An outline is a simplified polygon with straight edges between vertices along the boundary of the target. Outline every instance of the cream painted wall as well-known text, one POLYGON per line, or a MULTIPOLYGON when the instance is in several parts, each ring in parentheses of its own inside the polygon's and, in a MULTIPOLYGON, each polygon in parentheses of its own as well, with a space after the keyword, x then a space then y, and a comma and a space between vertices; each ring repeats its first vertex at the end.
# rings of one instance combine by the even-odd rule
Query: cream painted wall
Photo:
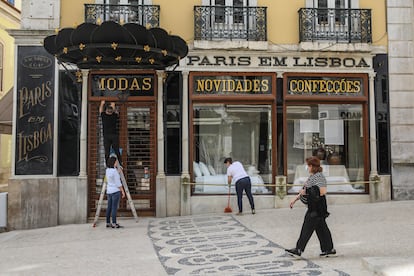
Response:
POLYGON ((96 2, 93 0, 61 0, 61 14, 60 27, 61 29, 67 27, 75 27, 80 24, 84 22, 84 4, 91 4, 96 2))
POLYGON ((290 1, 282 0, 258 0, 257 5, 267 7, 267 23, 268 39, 269 43, 274 44, 295 44, 299 42, 299 37, 298 10, 305 7, 305 0, 288 0, 290 1))
POLYGON ((177 35, 184 39, 188 44, 194 40, 194 6, 201 5, 201 0, 197 1, 191 0, 177 0, 173 1, 169 0, 153 0, 153 5, 160 5, 160 26, 173 35, 177 35))
MULTIPOLYGON (((20 28, 20 13, 14 9, 8 7, 4 9, 0 9, 0 41, 3 45, 3 52, 4 50, 3 59, 3 88, 0 92, 0 98, 13 87, 14 73, 14 48, 15 50, 14 42, 14 38, 11 37, 6 30, 11 29, 16 29, 20 28)), ((0 4, 5 5, 4 2, 0 4)))
POLYGON ((12 135, 2 134, 0 136, 0 151, 1 155, 0 164, 0 184, 6 183, 11 171, 11 147, 12 135))
POLYGON ((388 41, 386 15, 386 0, 374 0, 376 1, 368 0, 360 0, 360 9, 371 9, 372 23, 372 35, 373 45, 378 46, 388 46, 388 41))
MULTIPOLYGON (((4 3, 0 3, 2 5, 0 11, 0 41, 3 45, 3 86, 0 92, 0 99, 6 93, 13 88, 14 82, 14 61, 15 51, 14 38, 10 36, 6 30, 11 29, 20 29, 20 13, 18 10, 11 8, 4 3)), ((0 184, 6 183, 10 175, 11 161, 11 135, 1 134, 0 137, 0 184)), ((21 5, 20 1, 16 1, 16 7, 20 9, 21 5)))
MULTIPOLYGON (((0 29, 0 43, 2 43, 4 48, 3 49, 4 53, 3 54, 3 86, 1 91, 0 92, 0 98, 6 93, 13 87, 14 79, 14 55, 15 51, 14 50, 14 39, 10 36, 8 34, 4 29, 0 29)), ((18 27, 13 27, 16 28, 18 27)))
MULTIPOLYGON (((298 9, 306 7, 306 0, 257 0, 257 5, 267 7, 268 37, 269 44, 296 44, 299 40, 298 27, 299 29, 298 9)), ((193 29, 194 25, 194 14, 193 7, 196 5, 201 5, 202 0, 153 0, 152 5, 160 5, 161 9, 160 20, 160 26, 172 34, 180 36, 189 43, 193 41, 194 33, 193 29)), ((386 21, 386 0, 359 0, 359 9, 372 9, 372 20, 373 46, 387 46, 386 21)), ((84 22, 84 3, 96 3, 92 0, 62 0, 61 7, 62 12, 61 23, 61 28, 66 27, 72 27, 84 22)))

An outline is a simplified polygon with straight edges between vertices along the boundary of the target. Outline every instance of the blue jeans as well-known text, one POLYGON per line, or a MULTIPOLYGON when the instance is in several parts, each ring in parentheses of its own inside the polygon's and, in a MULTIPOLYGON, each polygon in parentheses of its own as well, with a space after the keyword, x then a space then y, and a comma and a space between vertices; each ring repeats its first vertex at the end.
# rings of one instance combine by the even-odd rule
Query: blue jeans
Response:
POLYGON ((106 213, 106 223, 110 224, 110 218, 112 214, 112 223, 115 224, 118 222, 116 220, 117 212, 121 196, 121 192, 119 191, 111 194, 107 194, 107 200, 108 198, 106 213))
POLYGON ((243 210, 242 203, 242 199, 243 191, 245 191, 250 204, 252 210, 255 209, 253 195, 252 197, 251 188, 251 182, 249 177, 244 177, 246 178, 239 179, 236 183, 236 189, 238 204, 239 212, 241 213, 243 210))

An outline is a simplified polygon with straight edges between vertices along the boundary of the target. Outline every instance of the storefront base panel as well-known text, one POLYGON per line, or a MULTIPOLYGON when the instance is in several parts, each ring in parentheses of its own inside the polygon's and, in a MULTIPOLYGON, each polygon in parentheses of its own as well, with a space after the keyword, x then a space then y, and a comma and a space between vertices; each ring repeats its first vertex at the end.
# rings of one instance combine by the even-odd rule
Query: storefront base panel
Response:
POLYGON ((87 223, 87 177, 63 177, 59 179, 59 224, 68 224, 87 223))
POLYGON ((59 186, 57 178, 34 178, 29 179, 9 179, 8 208, 8 230, 41 228, 46 227, 50 227, 58 225, 59 199, 59 186))
MULTIPOLYGON (((224 209, 227 205, 227 197, 223 196, 192 196, 191 201, 191 215, 214 213, 223 213, 224 209)), ((283 208, 289 208, 289 202, 297 195, 289 195, 282 198, 278 196, 254 196, 255 206, 256 210, 264 209, 283 208)), ((358 204, 368 203, 372 202, 369 194, 354 195, 346 194, 338 195, 340 194, 330 194, 328 197, 328 205, 358 204)), ((230 206, 232 209, 233 213, 237 213, 238 209, 236 196, 232 194, 230 201, 230 206)), ((244 194, 243 199, 243 212, 250 213, 250 206, 247 198, 244 194)))
POLYGON ((393 167, 392 176, 393 195, 393 199, 398 200, 413 200, 414 198, 413 172, 414 164, 412 163, 403 163, 405 164, 400 163, 396 164, 396 162, 393 167))
MULTIPOLYGON (((371 197, 371 202, 374 202, 387 201, 391 200, 391 176, 389 175, 381 175, 377 177, 379 177, 379 181, 378 183, 371 181, 370 184, 369 188, 371 197)), ((374 179, 372 180, 375 180, 375 176, 374 179)))
MULTIPOLYGON (((194 215, 212 213, 224 213, 224 209, 227 207, 228 197, 226 196, 191 196, 191 214, 194 215)), ((275 196, 254 196, 255 208, 256 210, 265 209, 269 209, 274 208, 275 204, 275 196)), ((237 199, 236 195, 231 195, 230 202, 230 206, 235 214, 238 212, 237 199)), ((243 212, 250 213, 250 206, 247 198, 244 194, 243 199, 243 212)))
POLYGON ((167 204, 167 208, 166 212, 168 217, 175 216, 179 216, 180 214, 180 192, 181 180, 180 176, 170 176, 166 178, 166 184, 167 204))

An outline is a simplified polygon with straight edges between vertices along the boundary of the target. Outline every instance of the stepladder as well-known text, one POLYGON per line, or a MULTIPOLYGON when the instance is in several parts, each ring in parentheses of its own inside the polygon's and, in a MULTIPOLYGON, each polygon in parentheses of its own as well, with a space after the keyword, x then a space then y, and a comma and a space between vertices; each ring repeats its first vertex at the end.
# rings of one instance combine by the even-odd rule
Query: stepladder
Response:
MULTIPOLYGON (((125 192, 129 206, 134 217, 137 223, 139 219, 136 211, 135 206, 130 193, 124 174, 122 170, 117 167, 117 169, 119 173, 121 178, 121 182, 125 192)), ((93 223, 93 227, 96 227, 100 214, 107 186, 107 182, 106 177, 104 177, 103 182, 102 188, 100 194, 96 212, 93 223)))

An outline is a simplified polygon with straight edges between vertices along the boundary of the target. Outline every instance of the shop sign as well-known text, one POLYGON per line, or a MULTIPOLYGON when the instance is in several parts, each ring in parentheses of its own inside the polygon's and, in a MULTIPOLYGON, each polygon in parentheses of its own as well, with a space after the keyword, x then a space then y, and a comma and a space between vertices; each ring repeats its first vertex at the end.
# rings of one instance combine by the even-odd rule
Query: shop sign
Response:
POLYGON ((197 95, 212 94, 222 95, 243 94, 255 95, 258 94, 272 94, 272 77, 268 75, 261 76, 257 75, 222 75, 208 76, 202 75, 204 76, 193 76, 193 94, 197 95))
POLYGON ((354 96, 360 96, 364 95, 363 86, 363 82, 362 78, 352 77, 322 77, 324 76, 316 77, 287 77, 287 91, 288 95, 312 95, 325 96, 329 95, 354 96))
POLYGON ((324 57, 302 56, 292 56, 256 55, 234 55, 228 56, 217 54, 219 55, 197 55, 193 54, 186 57, 186 66, 195 67, 223 67, 227 68, 236 67, 247 67, 270 68, 340 68, 368 69, 372 67, 370 59, 362 57, 342 57, 338 56, 324 57))
POLYGON ((30 175, 53 174, 53 152, 54 130, 54 75, 55 67, 54 58, 44 50, 44 47, 36 46, 18 46, 17 89, 16 122, 15 175, 30 175))
POLYGON ((133 74, 127 75, 118 74, 114 75, 92 75, 92 96, 121 96, 125 95, 130 96, 154 96, 154 83, 155 79, 153 74, 133 74))

